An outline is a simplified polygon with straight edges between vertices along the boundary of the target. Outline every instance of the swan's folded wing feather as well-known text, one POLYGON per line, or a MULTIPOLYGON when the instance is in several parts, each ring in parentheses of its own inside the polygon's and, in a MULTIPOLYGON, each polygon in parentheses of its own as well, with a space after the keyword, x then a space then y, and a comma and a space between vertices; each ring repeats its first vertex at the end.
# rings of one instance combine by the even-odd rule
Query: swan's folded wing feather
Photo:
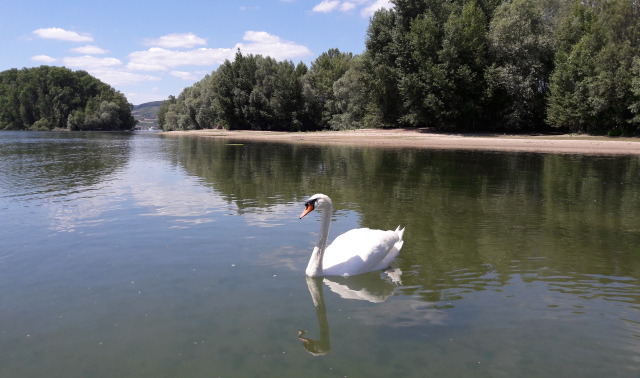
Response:
POLYGON ((379 265, 392 261, 398 253, 399 249, 395 248, 395 244, 400 240, 398 233, 394 231, 373 230, 366 228, 361 228, 349 231, 337 237, 331 245, 327 247, 323 260, 323 270, 326 275, 355 275, 364 273, 379 269, 379 265), (388 258, 390 253, 394 254, 392 258, 388 258))

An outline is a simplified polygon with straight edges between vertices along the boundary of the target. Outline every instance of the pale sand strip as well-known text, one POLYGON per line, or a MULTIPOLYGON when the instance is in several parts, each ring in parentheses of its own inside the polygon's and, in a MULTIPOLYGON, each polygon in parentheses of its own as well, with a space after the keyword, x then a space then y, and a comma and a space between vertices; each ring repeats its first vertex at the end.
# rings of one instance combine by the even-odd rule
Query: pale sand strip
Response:
POLYGON ((301 133, 287 132, 207 130, 187 131, 177 131, 162 133, 169 136, 192 135, 206 137, 225 138, 235 141, 266 141, 292 143, 346 145, 392 148, 458 149, 464 149, 498 151, 541 152, 552 153, 595 154, 640 155, 640 138, 601 137, 578 135, 538 135, 534 136, 489 134, 451 134, 435 133, 418 129, 394 129, 390 130, 362 129, 350 131, 306 132, 301 133))

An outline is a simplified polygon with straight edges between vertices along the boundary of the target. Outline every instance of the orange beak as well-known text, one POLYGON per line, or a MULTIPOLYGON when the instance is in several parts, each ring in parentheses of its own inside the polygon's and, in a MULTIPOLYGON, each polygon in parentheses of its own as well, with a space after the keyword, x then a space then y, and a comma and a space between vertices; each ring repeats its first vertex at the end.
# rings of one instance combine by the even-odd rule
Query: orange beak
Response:
POLYGON ((305 209, 301 214, 299 218, 300 219, 301 219, 309 213, 314 210, 314 206, 312 204, 308 203, 306 204, 305 205, 305 209))

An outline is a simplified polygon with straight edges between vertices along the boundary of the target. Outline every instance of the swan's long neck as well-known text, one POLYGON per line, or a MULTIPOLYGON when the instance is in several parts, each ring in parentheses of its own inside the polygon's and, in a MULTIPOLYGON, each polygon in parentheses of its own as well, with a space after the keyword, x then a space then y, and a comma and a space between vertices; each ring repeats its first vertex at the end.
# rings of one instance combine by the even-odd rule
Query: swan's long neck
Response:
POLYGON ((323 275, 323 257, 327 245, 332 213, 332 204, 328 203, 322 211, 321 224, 317 241, 306 270, 306 275, 310 277, 317 277, 323 275))
POLYGON ((307 277, 307 283, 316 311, 316 313, 320 330, 320 340, 315 340, 303 337, 305 331, 301 334, 299 334, 299 338, 303 341, 305 349, 315 356, 325 355, 330 352, 331 348, 330 343, 330 333, 329 324, 326 311, 325 302, 323 298, 323 279, 316 277, 307 277))

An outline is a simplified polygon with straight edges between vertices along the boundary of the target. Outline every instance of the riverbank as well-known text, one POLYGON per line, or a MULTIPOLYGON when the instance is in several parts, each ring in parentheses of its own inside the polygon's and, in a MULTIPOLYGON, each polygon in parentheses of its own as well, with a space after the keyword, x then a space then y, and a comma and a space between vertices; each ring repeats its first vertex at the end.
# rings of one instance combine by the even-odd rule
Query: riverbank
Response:
POLYGON ((174 136, 186 135, 203 137, 224 138, 235 141, 266 141, 286 143, 346 145, 392 148, 458 149, 498 151, 594 154, 640 155, 640 138, 611 137, 568 134, 550 135, 513 135, 484 133, 480 134, 455 134, 435 132, 424 129, 362 129, 349 131, 301 132, 300 133, 260 131, 198 130, 190 131, 174 131, 162 133, 163 135, 174 136))

